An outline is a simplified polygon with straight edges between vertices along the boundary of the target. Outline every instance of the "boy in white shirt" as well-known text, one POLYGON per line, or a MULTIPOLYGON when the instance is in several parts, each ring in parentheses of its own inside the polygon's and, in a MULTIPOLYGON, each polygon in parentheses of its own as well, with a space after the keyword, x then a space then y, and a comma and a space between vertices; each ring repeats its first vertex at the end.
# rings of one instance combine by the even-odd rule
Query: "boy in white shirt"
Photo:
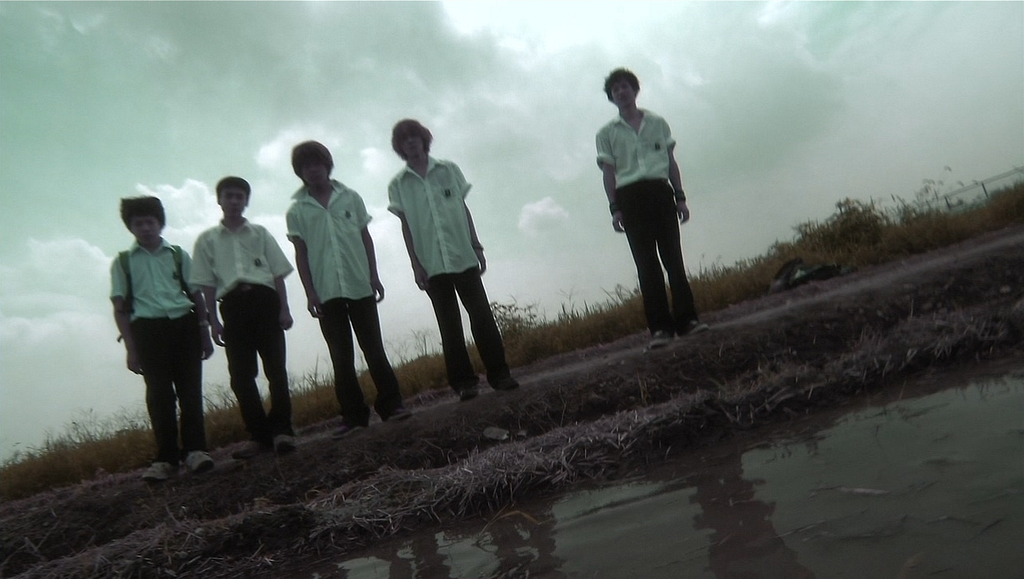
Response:
POLYGON ((137 197, 121 199, 121 218, 136 240, 130 249, 120 254, 111 267, 112 290, 110 295, 114 310, 114 317, 126 349, 128 370, 143 376, 146 387, 146 403, 157 446, 157 455, 142 477, 147 482, 162 482, 177 474, 182 456, 188 471, 203 472, 213 469, 214 463, 207 450, 202 389, 202 360, 208 359, 213 352, 204 298, 199 288, 185 284, 193 262, 186 251, 167 242, 161 234, 166 223, 165 210, 157 197, 137 197), (182 447, 179 451, 179 434, 182 447))
POLYGON ((373 242, 367 226, 371 219, 360 195, 331 177, 333 159, 328 149, 317 141, 308 141, 295 146, 292 152, 292 168, 303 183, 286 215, 289 238, 295 246, 297 268, 307 296, 308 310, 313 317, 318 319, 331 356, 335 377, 335 392, 341 408, 342 426, 333 433, 334 438, 340 438, 368 425, 370 411, 365 401, 356 373, 352 333, 356 335, 369 371, 378 392, 374 408, 384 421, 409 418, 411 414, 403 405, 398 382, 384 349, 376 303, 384 300, 384 288, 379 278, 373 242))
POLYGON ((286 348, 284 331, 290 328, 293 322, 288 305, 284 279, 293 269, 273 236, 262 226, 249 222, 243 215, 251 194, 250 184, 240 177, 228 176, 218 182, 215 193, 224 215, 220 224, 201 233, 195 244, 191 283, 201 286, 208 305, 219 301, 222 324, 214 307, 210 308, 209 315, 214 343, 226 349, 231 387, 237 399, 243 420, 251 438, 248 444, 231 454, 235 458, 247 459, 271 449, 281 455, 295 449, 294 433, 291 421, 291 404, 286 364, 286 348), (256 380, 258 372, 257 356, 261 359, 268 382, 271 401, 271 411, 266 413, 256 380))
POLYGON ((408 164, 392 180, 389 186, 389 210, 401 219, 404 238, 418 287, 427 293, 432 303, 439 326, 449 384, 464 402, 477 396, 479 379, 472 365, 466 346, 457 295, 469 315, 474 340, 486 369, 488 383, 497 390, 512 390, 520 385, 511 375, 506 359, 502 338, 495 322, 481 278, 486 269, 484 249, 479 240, 465 198, 470 188, 458 166, 450 161, 436 160, 428 155, 432 137, 431 132, 417 121, 406 119, 394 125, 392 137, 393 150, 408 164))
POLYGON ((666 121, 661 117, 635 105, 640 83, 632 71, 621 68, 615 70, 606 78, 604 87, 607 99, 618 107, 619 115, 599 130, 596 139, 598 156, 597 163, 603 174, 603 184, 610 208, 614 231, 625 233, 636 265, 648 328, 652 337, 650 344, 651 349, 665 346, 676 336, 706 331, 709 327, 698 320, 692 292, 685 273, 680 243, 679 224, 689 220, 690 214, 681 182, 681 174, 674 156, 675 141, 666 121), (662 264, 667 272, 672 294, 672 310, 666 294, 662 264))

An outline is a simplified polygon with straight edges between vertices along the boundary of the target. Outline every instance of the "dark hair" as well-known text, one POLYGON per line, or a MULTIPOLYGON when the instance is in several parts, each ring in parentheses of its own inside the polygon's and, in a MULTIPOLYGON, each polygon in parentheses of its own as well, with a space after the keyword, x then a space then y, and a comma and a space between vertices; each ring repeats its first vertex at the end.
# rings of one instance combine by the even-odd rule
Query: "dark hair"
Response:
POLYGON ((141 196, 143 197, 123 198, 121 200, 120 211, 122 220, 127 228, 131 230, 131 220, 135 217, 154 217, 159 223, 161 227, 165 227, 166 221, 165 213, 160 199, 152 196, 141 196))
POLYGON ((624 68, 617 68, 611 72, 604 82, 604 90, 609 101, 613 101, 611 90, 612 85, 624 80, 628 82, 635 92, 639 92, 640 88, 639 81, 636 75, 628 69, 624 68))
POLYGON ((327 169, 329 174, 333 168, 333 159, 327 147, 316 141, 307 141, 295 146, 292 151, 292 164, 295 174, 301 179, 301 170, 303 166, 311 162, 315 162, 323 164, 327 169))
POLYGON ((393 150, 404 160, 408 160, 401 147, 401 141, 410 136, 417 136, 421 138, 423 142, 424 153, 429 153, 432 136, 431 132, 418 121, 411 119, 405 119, 400 121, 393 127, 392 136, 392 144, 393 150))
POLYGON ((228 176, 219 181, 216 186, 216 192, 218 199, 223 190, 230 187, 234 188, 238 188, 244 191, 247 199, 250 197, 251 191, 250 184, 243 178, 235 176, 228 176))

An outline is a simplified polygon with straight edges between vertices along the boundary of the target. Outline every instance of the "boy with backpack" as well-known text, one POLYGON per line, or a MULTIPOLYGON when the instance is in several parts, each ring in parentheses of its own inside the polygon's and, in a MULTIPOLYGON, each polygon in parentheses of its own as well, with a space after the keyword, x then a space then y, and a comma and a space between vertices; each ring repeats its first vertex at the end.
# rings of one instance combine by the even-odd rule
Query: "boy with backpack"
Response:
POLYGON ((199 473, 213 469, 214 463, 207 451, 202 390, 202 361, 211 357, 213 350, 204 298, 199 290, 186 284, 191 268, 191 259, 186 251, 163 240, 161 233, 166 223, 164 209, 159 199, 153 196, 121 199, 121 219, 135 238, 135 242, 113 262, 111 270, 114 318, 126 348, 128 370, 143 376, 146 386, 146 403, 157 445, 157 456, 141 477, 148 482, 162 482, 177 473, 182 456, 188 471, 199 473), (179 451, 179 405, 181 447, 179 451))

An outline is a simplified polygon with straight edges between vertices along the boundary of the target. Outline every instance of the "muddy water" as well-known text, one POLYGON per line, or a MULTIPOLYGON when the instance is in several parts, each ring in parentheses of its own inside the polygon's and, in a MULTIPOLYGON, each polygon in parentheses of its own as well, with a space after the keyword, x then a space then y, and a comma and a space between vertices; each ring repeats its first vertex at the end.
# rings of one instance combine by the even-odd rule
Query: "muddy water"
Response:
POLYGON ((383 542, 371 550, 326 566, 310 577, 384 578, 497 577, 872 577, 897 578, 1024 577, 1024 366, 1004 364, 966 373, 946 373, 895 388, 886 394, 899 400, 861 400, 852 407, 797 420, 781 428, 758 430, 719 445, 678 457, 639 478, 606 484, 513 506, 495 517, 383 542))

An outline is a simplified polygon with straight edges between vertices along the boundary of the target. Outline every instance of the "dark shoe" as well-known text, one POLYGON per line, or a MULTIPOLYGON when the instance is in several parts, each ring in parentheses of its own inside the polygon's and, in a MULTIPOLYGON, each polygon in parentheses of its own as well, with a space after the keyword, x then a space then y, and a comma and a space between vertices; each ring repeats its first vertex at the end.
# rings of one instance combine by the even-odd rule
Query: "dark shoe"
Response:
POLYGON ((515 379, 508 375, 507 377, 500 379, 493 383, 491 385, 493 389, 501 391, 508 391, 512 390, 517 389, 520 385, 515 379))
POLYGON ((652 350, 661 348, 667 346, 672 341, 673 337, 672 333, 660 330, 653 333, 648 349, 652 350))
POLYGON ((708 325, 697 320, 691 320, 687 325, 685 330, 681 335, 690 335, 700 333, 709 330, 709 326, 708 325))
POLYGON ((403 407, 399 407, 392 411, 392 413, 388 417, 383 420, 388 421, 399 421, 407 419, 412 416, 412 412, 407 409, 403 407))
POLYGON ((232 459, 247 460, 270 450, 270 447, 254 440, 250 440, 245 443, 238 449, 231 453, 232 459))
POLYGON ((274 442, 273 447, 275 452, 280 455, 282 454, 286 454, 295 450, 296 448, 294 436, 286 434, 279 434, 274 437, 273 442, 274 442))
POLYGON ((342 424, 342 426, 340 427, 331 434, 331 438, 335 440, 341 439, 351 434, 356 431, 360 430, 364 427, 358 425, 354 425, 342 424))
POLYGON ((478 387, 474 385, 463 387, 459 392, 460 401, 466 401, 471 400, 476 397, 479 393, 478 387))

